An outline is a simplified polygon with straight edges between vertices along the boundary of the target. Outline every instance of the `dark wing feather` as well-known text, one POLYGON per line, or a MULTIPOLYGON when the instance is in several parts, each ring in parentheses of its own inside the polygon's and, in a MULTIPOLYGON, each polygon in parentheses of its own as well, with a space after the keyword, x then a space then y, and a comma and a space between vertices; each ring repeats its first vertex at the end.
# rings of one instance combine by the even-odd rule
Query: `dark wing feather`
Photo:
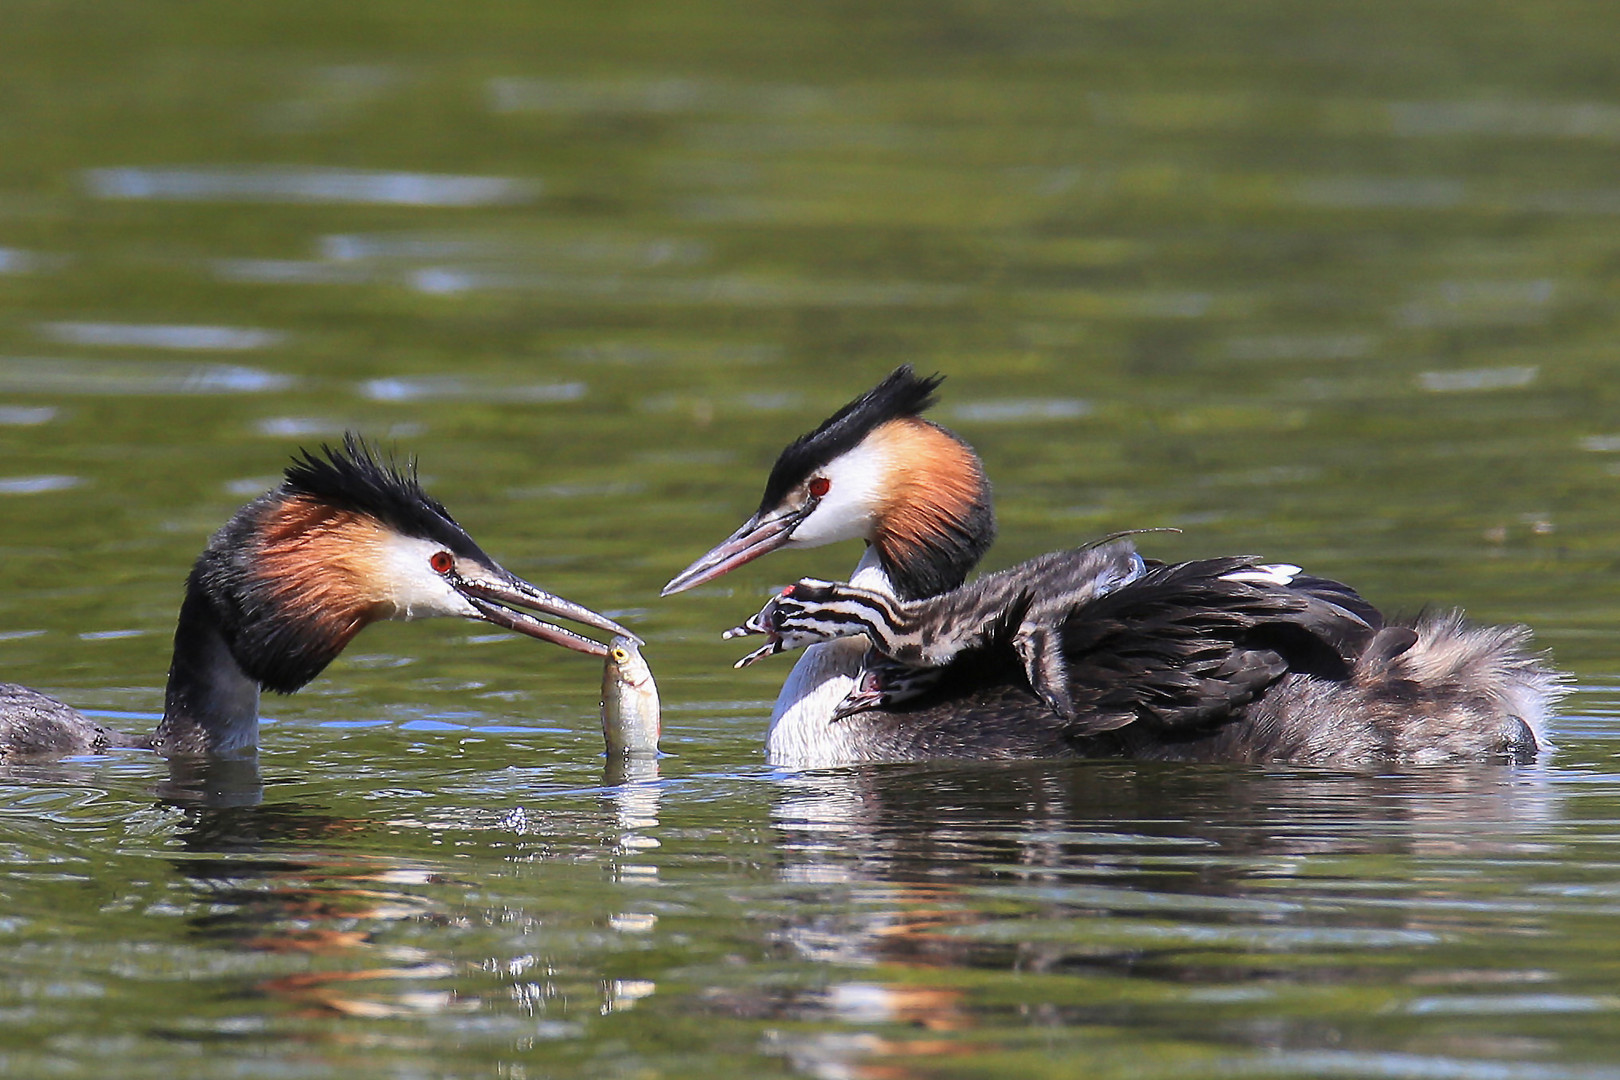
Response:
POLYGON ((1074 734, 1088 735, 1142 721, 1164 728, 1188 730, 1225 721, 1290 670, 1307 670, 1341 679, 1381 624, 1377 611, 1345 586, 1323 579, 1299 577, 1287 584, 1227 580, 1227 575, 1255 567, 1253 559, 1243 557, 1207 560, 1153 568, 1137 580, 1069 612, 1063 624, 1064 648, 1075 711, 1074 734))
POLYGON ((1036 599, 1032 588, 1023 588, 1015 593, 1005 607, 994 615, 982 628, 979 635, 988 647, 1010 646, 1014 636, 1027 616, 1036 599))

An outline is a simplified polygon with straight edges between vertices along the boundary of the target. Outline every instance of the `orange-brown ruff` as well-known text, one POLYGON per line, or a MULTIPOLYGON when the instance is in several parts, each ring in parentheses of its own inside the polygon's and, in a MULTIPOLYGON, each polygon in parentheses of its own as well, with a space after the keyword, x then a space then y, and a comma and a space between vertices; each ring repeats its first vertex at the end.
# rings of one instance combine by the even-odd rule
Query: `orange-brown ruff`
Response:
POLYGON ((887 564, 903 566, 917 562, 925 552, 946 546, 961 536, 971 508, 989 487, 976 454, 958 438, 931 422, 915 417, 904 417, 877 428, 870 437, 882 457, 888 462, 888 475, 878 513, 874 542, 887 564))
POLYGON ((311 639, 323 641, 335 658, 362 628, 392 614, 383 567, 387 531, 376 518, 300 495, 287 499, 264 515, 257 539, 257 574, 281 617, 305 627, 311 639))

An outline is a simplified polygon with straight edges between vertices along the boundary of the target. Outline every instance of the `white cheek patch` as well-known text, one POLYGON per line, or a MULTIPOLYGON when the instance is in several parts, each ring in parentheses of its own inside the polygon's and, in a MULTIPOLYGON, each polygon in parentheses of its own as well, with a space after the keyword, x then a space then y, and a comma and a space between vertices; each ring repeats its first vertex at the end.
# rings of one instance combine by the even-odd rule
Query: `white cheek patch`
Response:
POLYGON ((441 545, 424 539, 389 534, 383 543, 382 580, 377 583, 384 602, 392 605, 391 619, 406 620, 444 616, 478 618, 477 611, 430 565, 433 555, 445 549, 441 545))
POLYGON ((861 444, 835 459, 816 474, 830 480, 830 487, 813 512, 798 525, 786 547, 811 547, 853 539, 866 539, 872 533, 889 464, 887 456, 878 448, 869 444, 861 444))

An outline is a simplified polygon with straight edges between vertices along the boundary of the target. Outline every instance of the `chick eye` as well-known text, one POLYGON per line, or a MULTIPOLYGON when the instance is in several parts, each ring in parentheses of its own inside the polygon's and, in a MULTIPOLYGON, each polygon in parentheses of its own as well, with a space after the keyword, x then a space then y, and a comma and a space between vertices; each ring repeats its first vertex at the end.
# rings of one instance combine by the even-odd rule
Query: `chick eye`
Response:
POLYGON ((431 556, 429 562, 431 569, 440 574, 447 574, 455 567, 455 561, 452 555, 446 551, 439 551, 431 556))
POLYGON ((818 476, 811 479, 808 484, 808 492, 812 498, 820 499, 830 491, 831 481, 827 477, 818 476))

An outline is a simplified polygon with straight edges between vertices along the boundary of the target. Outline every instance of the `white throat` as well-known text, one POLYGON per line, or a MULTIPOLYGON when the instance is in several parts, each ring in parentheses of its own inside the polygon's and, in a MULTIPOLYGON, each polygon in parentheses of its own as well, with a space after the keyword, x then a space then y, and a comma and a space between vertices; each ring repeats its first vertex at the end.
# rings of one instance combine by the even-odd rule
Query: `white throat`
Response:
MULTIPOLYGON (((856 762, 863 759, 858 739, 859 723, 832 721, 833 711, 853 689, 869 642, 864 635, 812 645, 806 649, 779 691, 766 737, 766 758, 771 765, 798 768, 816 768, 856 762)), ((851 576, 850 583, 894 596, 893 586, 882 567, 875 547, 869 545, 851 576)))

